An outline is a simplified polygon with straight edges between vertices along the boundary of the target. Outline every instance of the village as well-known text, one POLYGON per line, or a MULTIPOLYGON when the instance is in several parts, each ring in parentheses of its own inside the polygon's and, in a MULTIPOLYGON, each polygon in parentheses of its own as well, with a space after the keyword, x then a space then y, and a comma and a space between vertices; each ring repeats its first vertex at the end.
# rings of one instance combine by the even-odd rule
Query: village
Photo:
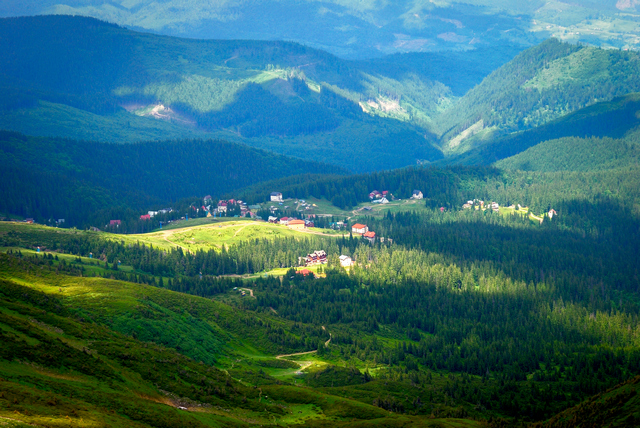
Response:
POLYGON ((463 210, 473 210, 484 211, 488 210, 505 215, 518 214, 523 216, 527 216, 530 220, 538 222, 542 224, 545 217, 551 220, 553 217, 558 215, 555 209, 551 208, 545 213, 540 216, 533 214, 528 207, 524 207, 519 204, 506 207, 502 207, 496 202, 485 203, 483 200, 478 199, 468 200, 464 205, 462 205, 463 210))

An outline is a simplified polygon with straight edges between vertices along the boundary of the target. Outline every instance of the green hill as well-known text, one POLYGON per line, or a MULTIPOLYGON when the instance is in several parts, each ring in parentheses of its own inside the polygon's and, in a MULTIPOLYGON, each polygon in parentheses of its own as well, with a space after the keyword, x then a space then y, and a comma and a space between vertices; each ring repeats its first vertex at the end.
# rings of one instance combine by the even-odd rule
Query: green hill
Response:
POLYGON ((479 164, 488 164, 504 159, 516 156, 513 161, 505 161, 499 165, 523 169, 531 169, 554 170, 563 169, 561 162, 565 162, 568 169, 576 168, 583 171, 590 163, 595 167, 597 163, 606 163, 617 158, 617 165, 634 164, 633 149, 616 147, 623 143, 616 143, 609 147, 604 147, 610 139, 620 139, 628 135, 631 142, 635 141, 634 135, 640 123, 637 113, 640 109, 640 95, 635 93, 606 102, 601 102, 566 115, 541 126, 523 132, 519 132, 495 138, 484 145, 457 156, 446 159, 444 163, 479 164), (570 145, 573 141, 594 136, 594 146, 586 151, 575 152, 570 145), (563 141, 550 143, 546 141, 559 139, 563 141), (532 167, 526 167, 527 162, 531 163, 532 167), (554 160, 553 156, 562 156, 554 160), (598 142, 602 137, 606 140, 598 142), (631 157, 625 159, 626 154, 631 157), (587 161, 585 157, 592 157, 587 161), (545 162, 548 166, 542 167, 545 162))
POLYGON ((218 197, 255 183, 300 174, 342 174, 346 171, 334 166, 289 158, 238 144, 212 140, 161 141, 124 145, 54 138, 32 137, 5 131, 0 133, 0 164, 3 171, 4 183, 0 188, 0 211, 9 214, 35 218, 39 221, 64 218, 69 226, 104 225, 113 214, 118 218, 130 210, 135 211, 129 214, 136 217, 153 207, 159 208, 170 205, 183 198, 204 196, 208 194, 218 197))
MULTIPOLYGON (((502 133, 523 130, 546 124, 559 117, 593 104, 640 91, 640 85, 635 77, 640 73, 640 56, 635 52, 602 49, 586 46, 569 45, 551 39, 521 53, 511 61, 492 73, 457 102, 454 107, 439 117, 437 123, 445 141, 445 152, 459 153, 487 143, 502 133)), ((579 137, 585 134, 572 134, 579 137)))
POLYGON ((215 137, 245 142, 254 146, 303 158, 333 163, 357 171, 393 168, 442 157, 434 136, 424 129, 452 95, 447 87, 417 74, 395 78, 360 69, 358 65, 307 47, 287 42, 187 40, 134 32, 95 19, 65 16, 41 16, 28 18, 0 19, 0 47, 5 53, 1 60, 0 84, 1 104, 0 127, 33 135, 70 137, 115 142, 133 142, 148 139, 178 138, 181 132, 194 137, 215 137), (398 148, 392 155, 385 149, 392 143, 398 148))

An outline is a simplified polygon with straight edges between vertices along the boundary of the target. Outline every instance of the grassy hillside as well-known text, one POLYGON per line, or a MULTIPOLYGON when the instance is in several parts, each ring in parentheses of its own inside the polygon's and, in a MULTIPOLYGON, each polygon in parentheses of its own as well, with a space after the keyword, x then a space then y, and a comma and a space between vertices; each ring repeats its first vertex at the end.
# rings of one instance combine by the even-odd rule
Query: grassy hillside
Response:
POLYGON ((110 215, 123 216, 130 210, 140 210, 143 214, 149 209, 170 205, 181 199, 189 197, 203 197, 208 194, 217 197, 249 185, 272 179, 306 173, 339 174, 345 172, 339 168, 309 161, 297 160, 236 144, 212 140, 163 141, 123 145, 53 138, 31 137, 9 132, 0 132, 0 163, 4 172, 5 185, 1 187, 0 212, 36 218, 42 222, 51 218, 65 218, 68 225, 104 225, 110 215))
POLYGON ((414 164, 418 160, 433 160, 443 156, 434 144, 436 138, 425 129, 452 96, 447 87, 417 73, 392 77, 379 72, 375 67, 360 69, 361 65, 339 59, 324 52, 288 42, 197 40, 180 39, 135 32, 89 18, 62 16, 0 19, 0 45, 4 52, 0 85, 2 117, 0 126, 29 134, 97 139, 113 142, 128 142, 178 136, 181 131, 192 136, 214 135, 248 142, 254 146, 336 164, 358 171, 382 169, 414 164), (383 149, 390 144, 400 145, 393 156, 387 155, 383 149), (352 160, 368 156, 368 162, 352 160))
MULTIPOLYGON (((630 52, 564 44, 552 39, 522 53, 484 79, 482 83, 471 90, 451 109, 437 120, 446 142, 445 150, 451 153, 459 153, 487 143, 486 132, 500 133, 516 131, 543 125, 561 116, 597 102, 607 101, 640 90, 636 77, 640 72, 640 58, 636 52, 630 52)), ((585 134, 572 134, 581 137, 585 134)))
POLYGON ((575 407, 567 410, 555 416, 545 423, 534 425, 538 427, 550 428, 555 427, 579 427, 594 426, 615 428, 636 426, 640 417, 640 402, 638 396, 638 385, 640 378, 636 376, 628 381, 595 396, 575 407))

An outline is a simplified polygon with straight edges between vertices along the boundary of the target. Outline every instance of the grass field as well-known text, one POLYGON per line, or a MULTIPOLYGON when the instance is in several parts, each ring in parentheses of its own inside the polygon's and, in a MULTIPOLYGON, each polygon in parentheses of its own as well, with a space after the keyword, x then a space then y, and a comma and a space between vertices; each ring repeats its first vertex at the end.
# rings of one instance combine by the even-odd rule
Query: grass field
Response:
POLYGON ((200 250, 221 249, 223 245, 231 245, 236 243, 258 239, 272 239, 288 237, 304 237, 312 234, 340 236, 330 232, 325 233, 319 228, 317 232, 312 229, 306 232, 293 230, 283 225, 239 219, 233 220, 211 221, 207 219, 197 219, 194 223, 202 221, 199 225, 189 226, 187 222, 179 224, 187 226, 174 229, 167 229, 145 234, 123 235, 112 235, 113 239, 122 240, 128 243, 134 243, 138 242, 152 245, 157 248, 167 249, 180 247, 184 250, 193 252, 200 250))

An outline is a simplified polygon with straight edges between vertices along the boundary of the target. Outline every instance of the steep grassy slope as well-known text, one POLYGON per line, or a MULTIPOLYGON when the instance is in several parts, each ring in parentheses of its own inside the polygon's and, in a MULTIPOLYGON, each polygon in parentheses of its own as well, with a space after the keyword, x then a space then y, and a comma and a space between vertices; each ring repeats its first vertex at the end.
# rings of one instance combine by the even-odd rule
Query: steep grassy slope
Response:
POLYGON ((131 209, 145 211, 153 205, 168 205, 180 199, 194 196, 201 197, 208 194, 218 197, 248 185, 271 179, 306 173, 345 173, 339 168, 309 161, 297 160, 236 144, 211 140, 167 141, 122 145, 51 138, 31 137, 9 132, 0 132, 0 164, 4 173, 5 184, 0 187, 1 196, 0 211, 17 215, 37 218, 41 221, 51 218, 65 218, 69 225, 85 225, 104 214, 131 209))
POLYGON ((231 41, 204 41, 179 39, 134 32, 89 18, 61 16, 0 19, 0 46, 4 52, 0 76, 3 113, 0 126, 30 134, 95 138, 115 142, 131 142, 163 135, 176 136, 181 128, 191 135, 215 134, 246 141, 255 146, 337 164, 362 171, 396 167, 441 157, 433 135, 414 125, 426 126, 451 96, 448 87, 417 74, 395 78, 360 69, 357 65, 307 47, 285 42, 231 41), (386 156, 384 148, 394 143, 399 147, 393 156, 386 156), (368 162, 353 162, 354 158, 368 156, 368 162), (277 145, 282 138, 287 144, 277 145))
POLYGON ((640 56, 636 53, 564 44, 552 39, 522 53, 484 79, 482 83, 471 90, 450 110, 444 113, 438 120, 440 130, 444 135, 446 150, 453 153, 467 151, 475 145, 487 144, 486 132, 517 131, 545 124, 561 116, 597 102, 605 101, 640 90, 637 77, 640 72, 640 56))
POLYGON ((535 425, 535 427, 554 428, 585 427, 594 426, 612 428, 637 426, 640 419, 640 398, 638 392, 640 377, 636 376, 628 381, 595 396, 575 407, 567 410, 555 416, 545 423, 535 425))

